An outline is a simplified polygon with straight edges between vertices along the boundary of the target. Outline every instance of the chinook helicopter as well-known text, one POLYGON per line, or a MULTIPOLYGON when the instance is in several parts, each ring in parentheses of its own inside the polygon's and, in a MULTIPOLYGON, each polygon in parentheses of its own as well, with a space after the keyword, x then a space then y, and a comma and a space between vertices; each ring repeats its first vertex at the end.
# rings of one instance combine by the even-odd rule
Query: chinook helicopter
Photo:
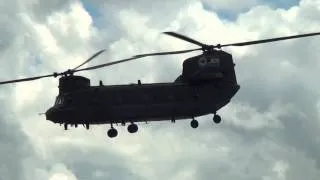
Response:
POLYGON ((239 90, 240 86, 237 81, 232 55, 220 49, 223 47, 230 46, 243 46, 317 35, 320 35, 320 33, 313 33, 260 40, 221 45, 207 45, 183 35, 173 32, 163 32, 166 34, 200 46, 200 48, 187 50, 155 53, 137 55, 129 58, 90 67, 78 69, 105 51, 106 50, 99 51, 84 62, 78 66, 61 73, 56 73, 40 76, 0 82, 0 84, 4 84, 35 80, 47 77, 56 77, 61 76, 59 79, 59 92, 56 98, 54 105, 45 112, 46 119, 55 123, 64 124, 64 129, 67 130, 69 125, 77 127, 81 123, 87 130, 91 124, 110 124, 110 128, 106 134, 111 138, 115 137, 119 134, 113 125, 120 123, 124 126, 128 123, 127 129, 129 133, 136 133, 138 130, 137 122, 142 122, 171 120, 174 124, 175 120, 188 119, 192 119, 190 123, 192 128, 197 128, 199 124, 195 118, 204 115, 213 114, 213 122, 217 124, 221 122, 221 118, 217 113, 218 110, 227 105, 239 90), (177 54, 185 53, 202 50, 202 54, 184 60, 182 74, 172 82, 143 84, 139 79, 137 84, 119 85, 104 85, 101 80, 97 86, 91 86, 90 80, 86 77, 73 75, 75 72, 92 70, 150 56, 177 54))

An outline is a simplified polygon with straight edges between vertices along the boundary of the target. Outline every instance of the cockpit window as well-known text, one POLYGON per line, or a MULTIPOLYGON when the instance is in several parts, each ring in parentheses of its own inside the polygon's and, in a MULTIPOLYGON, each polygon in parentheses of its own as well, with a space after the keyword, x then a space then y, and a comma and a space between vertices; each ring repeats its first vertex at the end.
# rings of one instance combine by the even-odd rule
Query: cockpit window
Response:
POLYGON ((63 96, 57 96, 55 103, 55 105, 60 105, 64 103, 64 101, 63 96))

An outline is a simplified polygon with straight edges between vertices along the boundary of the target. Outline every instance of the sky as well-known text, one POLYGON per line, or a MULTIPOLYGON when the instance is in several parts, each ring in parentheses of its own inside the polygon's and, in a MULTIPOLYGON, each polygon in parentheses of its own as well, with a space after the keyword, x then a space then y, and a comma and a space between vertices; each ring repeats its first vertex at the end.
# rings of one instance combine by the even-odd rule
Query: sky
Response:
MULTIPOLYGON (((320 119, 320 87, 317 79, 320 67, 320 36, 316 37, 243 47, 231 47, 222 49, 232 54, 236 65, 237 78, 241 88, 232 101, 218 112, 222 119, 221 124, 217 125, 212 122, 212 115, 198 117, 199 127, 195 129, 190 128, 190 119, 182 120, 175 123, 167 122, 156 122, 145 124, 139 124, 139 131, 135 134, 128 134, 126 127, 116 127, 120 135, 111 140, 107 135, 108 125, 92 126, 87 130, 81 126, 64 132, 63 127, 45 120, 45 116, 38 114, 44 112, 53 105, 58 91, 58 78, 50 78, 29 82, 0 86, 1 119, 0 124, 0 179, 23 180, 91 180, 114 179, 154 180, 171 179, 177 180, 194 179, 205 180, 209 179, 280 180, 316 179, 320 174, 320 144, 319 137, 320 119)), ((81 64, 85 59, 101 49, 106 48, 106 52, 84 67, 130 57, 135 54, 192 48, 196 46, 186 42, 160 34, 164 31, 174 31, 188 36, 208 44, 229 43, 320 31, 320 0, 280 1, 246 0, 242 1, 202 0, 148 1, 144 0, 132 1, 81 1, 77 0, 35 1, 2 0, 0 4, 1 12, 0 21, 2 38, 0 42, 1 60, 0 81, 64 71, 81 64)), ((106 85, 136 83, 140 78, 142 83, 173 82, 181 72, 183 60, 201 52, 187 54, 145 58, 93 71, 81 72, 77 74, 90 78, 92 85, 97 85, 101 79, 106 85)))

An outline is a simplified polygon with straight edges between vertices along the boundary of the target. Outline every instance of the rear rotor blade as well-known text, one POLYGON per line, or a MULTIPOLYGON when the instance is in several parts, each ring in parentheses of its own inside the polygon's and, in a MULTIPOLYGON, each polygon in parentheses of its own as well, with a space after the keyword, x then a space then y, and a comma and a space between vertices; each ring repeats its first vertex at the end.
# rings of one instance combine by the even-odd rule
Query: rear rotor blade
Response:
POLYGON ((98 56, 106 50, 107 49, 102 49, 104 50, 101 50, 92 55, 92 56, 85 61, 81 64, 74 68, 73 71, 77 69, 87 63, 94 59, 94 58, 98 56))
POLYGON ((177 32, 162 32, 165 34, 175 37, 188 42, 195 44, 202 47, 209 46, 200 42, 190 38, 184 35, 176 33, 177 32))
POLYGON ((244 46, 257 44, 266 43, 277 41, 292 39, 305 37, 310 36, 320 35, 320 32, 316 32, 318 33, 310 33, 297 35, 281 37, 277 38, 264 39, 262 40, 251 41, 236 43, 222 45, 218 45, 215 47, 219 47, 234 46, 244 46))
POLYGON ((203 49, 202 48, 198 48, 196 49, 191 49, 187 50, 175 51, 165 52, 153 53, 143 54, 132 56, 135 57, 140 57, 138 58, 143 57, 151 56, 164 55, 179 54, 191 52, 199 50, 203 49))
POLYGON ((51 75, 46 75, 34 77, 24 78, 7 81, 4 81, 0 82, 0 86, 2 84, 7 84, 20 82, 29 81, 35 80, 47 77, 57 76, 61 74, 49 74, 51 75))

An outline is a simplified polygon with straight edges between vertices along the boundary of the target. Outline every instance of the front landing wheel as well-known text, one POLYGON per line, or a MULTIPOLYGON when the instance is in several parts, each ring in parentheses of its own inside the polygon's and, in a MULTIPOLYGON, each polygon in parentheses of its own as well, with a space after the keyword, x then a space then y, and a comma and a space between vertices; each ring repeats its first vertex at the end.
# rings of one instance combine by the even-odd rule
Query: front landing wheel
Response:
POLYGON ((129 133, 136 133, 138 130, 138 126, 135 124, 133 123, 127 126, 129 127, 127 129, 129 133))
POLYGON ((214 123, 219 124, 221 121, 221 117, 219 115, 215 114, 213 117, 213 119, 214 123))
POLYGON ((109 129, 107 133, 110 138, 113 138, 117 136, 118 135, 118 131, 116 129, 112 128, 110 129, 109 129))
POLYGON ((194 119, 190 122, 191 127, 193 128, 197 128, 199 125, 198 121, 194 119))

